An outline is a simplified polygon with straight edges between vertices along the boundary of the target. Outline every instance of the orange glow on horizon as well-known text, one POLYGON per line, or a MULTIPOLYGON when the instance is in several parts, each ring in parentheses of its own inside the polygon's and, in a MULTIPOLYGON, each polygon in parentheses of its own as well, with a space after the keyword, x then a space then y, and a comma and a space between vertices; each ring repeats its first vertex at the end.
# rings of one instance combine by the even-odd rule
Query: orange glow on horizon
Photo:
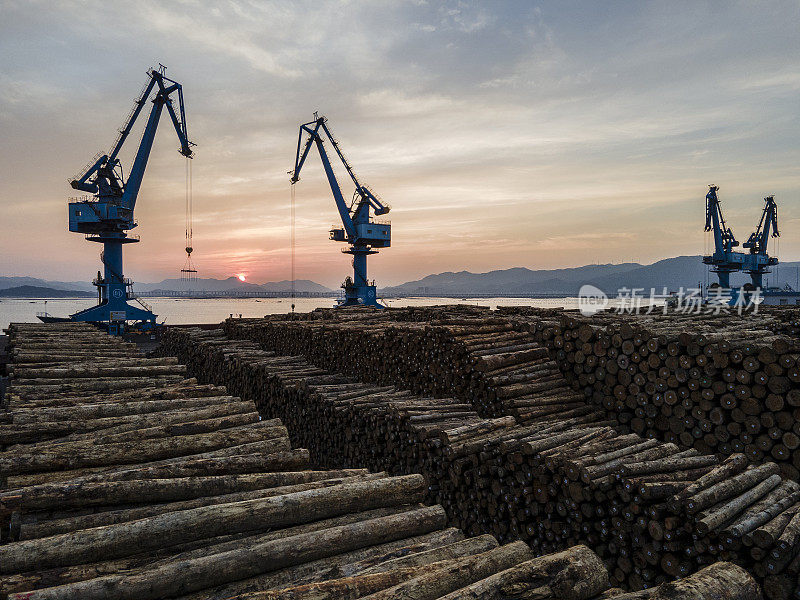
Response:
POLYGON ((246 280, 246 275, 244 274, 238 274, 237 276, 240 281, 245 282, 246 280))

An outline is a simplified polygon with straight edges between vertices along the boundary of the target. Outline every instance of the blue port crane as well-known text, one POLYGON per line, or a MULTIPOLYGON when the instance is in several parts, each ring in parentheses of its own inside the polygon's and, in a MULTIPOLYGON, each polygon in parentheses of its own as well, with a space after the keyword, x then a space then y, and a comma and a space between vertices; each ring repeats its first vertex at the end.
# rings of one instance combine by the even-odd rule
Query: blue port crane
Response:
POLYGON ((294 171, 290 172, 292 185, 299 181, 300 173, 310 151, 312 144, 316 144, 343 226, 330 229, 330 240, 347 243, 348 247, 342 251, 353 256, 352 262, 354 271, 352 279, 348 276, 342 286, 346 295, 339 306, 360 306, 383 307, 377 300, 375 283, 367 279, 367 256, 378 252, 378 248, 391 247, 391 224, 387 222, 376 222, 371 218, 370 209, 377 216, 388 213, 390 209, 370 189, 359 182, 353 170, 330 131, 325 117, 320 117, 315 113, 313 120, 300 126, 294 171), (355 186, 352 202, 348 207, 324 146, 324 137, 330 142, 355 186))
POLYGON ((78 312, 70 316, 71 320, 103 323, 111 333, 123 333, 126 322, 138 322, 145 329, 153 328, 156 316, 151 309, 133 294, 131 280, 124 278, 122 245, 138 242, 138 237, 129 237, 126 232, 137 226, 134 216, 134 209, 152 147, 162 111, 166 107, 180 143, 179 154, 192 159, 193 153, 187 133, 182 86, 165 75, 165 68, 162 64, 158 69, 149 69, 146 83, 109 153, 96 156, 87 168, 69 182, 72 188, 92 194, 92 198, 69 202, 69 231, 84 234, 87 240, 103 244, 101 259, 104 268, 93 283, 98 289, 98 305, 78 312), (124 177, 119 155, 135 123, 152 95, 151 106, 144 132, 128 176, 124 177), (141 306, 132 306, 127 300, 136 300, 141 306), (176 97, 178 106, 177 110, 173 103, 176 97))
POLYGON ((777 216, 777 205, 772 195, 764 198, 765 204, 757 228, 741 246, 749 250, 749 254, 745 254, 743 267, 743 271, 749 274, 754 288, 762 288, 763 275, 770 272, 769 266, 778 264, 778 258, 768 256, 767 249, 769 239, 780 237, 777 216))
POLYGON ((744 261, 744 254, 733 249, 739 245, 732 231, 726 224, 722 212, 720 201, 717 196, 718 186, 710 185, 706 198, 706 219, 704 231, 713 232, 714 242, 714 253, 703 257, 703 263, 712 266, 712 272, 717 273, 720 287, 730 289, 730 273, 741 271, 744 261))

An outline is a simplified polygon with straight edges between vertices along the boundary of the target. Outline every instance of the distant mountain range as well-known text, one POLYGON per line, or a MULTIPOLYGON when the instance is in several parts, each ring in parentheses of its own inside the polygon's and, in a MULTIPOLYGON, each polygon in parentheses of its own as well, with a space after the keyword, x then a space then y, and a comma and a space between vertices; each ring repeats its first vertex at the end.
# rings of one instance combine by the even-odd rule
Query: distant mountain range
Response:
MULTIPOLYGON (((262 284, 256 284, 242 281, 235 277, 230 277, 222 280, 210 278, 198 279, 191 281, 187 281, 179 279, 166 279, 158 283, 136 283, 133 289, 138 292, 179 291, 185 292, 189 291, 206 292, 245 291, 263 291, 275 293, 291 293, 291 281, 285 280, 277 282, 269 282, 262 284)), ((330 289, 310 280, 295 280, 295 291, 301 293, 333 293, 330 289)))
POLYGON ((61 290, 48 287, 27 285, 0 289, 0 298, 92 298, 96 296, 96 293, 86 291, 74 290, 61 290))
MULTIPOLYGON (((669 291, 699 287, 699 282, 706 282, 706 268, 700 256, 682 256, 663 260, 647 265, 632 263, 590 265, 568 269, 534 270, 520 267, 483 273, 459 272, 449 272, 432 275, 397 286, 382 288, 379 293, 383 296, 488 296, 493 295, 530 296, 576 296, 584 283, 594 285, 610 295, 616 295, 621 288, 642 288, 648 293, 652 288, 659 294, 665 288, 669 291)), ((768 284, 782 286, 787 283, 793 287, 797 285, 800 273, 800 262, 782 263, 767 278, 768 284)), ((732 276, 732 284, 737 285, 749 281, 743 273, 732 276)), ((709 283, 716 281, 716 276, 711 273, 709 283)))
MULTIPOLYGON (((136 283, 133 288, 137 292, 215 292, 238 291, 264 291, 274 293, 284 293, 289 294, 291 290, 291 281, 286 280, 275 282, 268 282, 262 285, 241 281, 236 277, 231 277, 224 279, 217 279, 209 278, 186 281, 179 279, 166 279, 157 283, 136 283)), ((90 282, 73 282, 51 281, 30 277, 0 277, 0 291, 23 287, 34 287, 56 291, 87 292, 93 297, 96 293, 96 289, 90 282)), ((334 293, 330 289, 310 280, 296 280, 295 291, 299 293, 316 293, 325 294, 334 293)), ((58 297, 51 294, 43 297, 58 297)), ((19 295, 15 297, 30 297, 19 295)))
POLYGON ((96 293, 96 288, 89 282, 73 282, 49 281, 38 278, 23 276, 18 277, 0 277, 0 290, 25 286, 30 286, 62 290, 83 291, 96 293))
MULTIPOLYGON (((659 293, 665 288, 670 291, 697 287, 699 283, 707 281, 707 270, 700 256, 680 256, 645 265, 634 263, 588 265, 569 269, 532 270, 522 267, 479 273, 465 271, 434 274, 418 280, 379 289, 380 295, 388 297, 409 296, 522 296, 575 296, 583 284, 591 284, 614 296, 621 288, 642 288, 648 292, 653 288, 659 293)), ((175 292, 218 292, 264 291, 275 294, 290 294, 291 282, 286 280, 261 284, 243 282, 234 276, 226 279, 205 278, 189 282, 178 279, 166 279, 157 283, 139 283, 133 288, 138 292, 152 294, 175 292)), ((50 281, 29 277, 0 277, 0 290, 29 286, 63 291, 95 293, 95 289, 89 282, 70 282, 50 281)), ((781 263, 765 278, 768 285, 783 287, 786 283, 796 289, 800 288, 800 262, 781 263)), ((309 280, 296 280, 297 293, 332 294, 339 292, 309 280)), ((742 273, 732 276, 733 285, 739 285, 748 280, 742 273)), ((716 282, 716 275, 710 274, 709 282, 716 282)))

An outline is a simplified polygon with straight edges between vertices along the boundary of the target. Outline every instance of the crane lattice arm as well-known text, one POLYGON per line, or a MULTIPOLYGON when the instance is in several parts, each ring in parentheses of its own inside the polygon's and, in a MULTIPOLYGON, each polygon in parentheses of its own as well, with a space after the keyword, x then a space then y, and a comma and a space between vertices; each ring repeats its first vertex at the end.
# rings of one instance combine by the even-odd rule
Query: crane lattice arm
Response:
POLYGON ((295 167, 291 174, 292 185, 300 179, 300 172, 308 156, 312 144, 316 143, 334 198, 339 213, 348 238, 354 240, 359 236, 354 221, 355 215, 360 209, 372 207, 376 215, 381 215, 389 212, 390 208, 381 202, 379 198, 368 188, 359 182, 353 170, 330 131, 323 116, 302 125, 301 124, 298 139, 295 167), (327 137, 355 185, 355 198, 360 201, 354 202, 352 208, 347 206, 339 184, 333 171, 330 160, 324 147, 322 133, 327 137), (304 143, 304 135, 308 136, 304 143))
POLYGON ((773 196, 764 197, 765 205, 761 217, 755 232, 751 234, 747 241, 743 244, 743 248, 749 248, 752 254, 765 254, 767 250, 767 245, 770 237, 781 237, 778 229, 777 210, 777 205, 773 196))
POLYGON ((118 205, 133 210, 154 139, 162 108, 166 106, 181 145, 179 152, 190 159, 193 154, 187 132, 182 85, 165 76, 163 68, 157 71, 151 68, 148 72, 148 81, 138 98, 109 153, 101 156, 89 166, 87 170, 74 178, 70 183, 73 188, 108 198, 116 198, 118 205), (118 156, 146 102, 155 88, 158 89, 143 136, 127 181, 124 181, 118 156), (178 112, 174 109, 172 93, 177 93, 178 103, 178 112))
POLYGON ((719 187, 711 185, 706 198, 706 221, 704 231, 712 231, 715 239, 715 250, 718 252, 730 252, 732 248, 739 245, 735 238, 731 229, 727 227, 722 212, 720 203, 716 193, 719 187))

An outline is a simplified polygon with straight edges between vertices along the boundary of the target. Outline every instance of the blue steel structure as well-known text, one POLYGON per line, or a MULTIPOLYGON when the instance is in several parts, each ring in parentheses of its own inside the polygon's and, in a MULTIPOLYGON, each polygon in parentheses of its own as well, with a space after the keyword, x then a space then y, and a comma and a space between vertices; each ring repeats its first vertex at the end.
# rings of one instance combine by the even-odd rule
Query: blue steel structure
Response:
POLYGON ((735 238, 733 232, 726 224, 722 212, 720 202, 717 196, 718 186, 711 185, 706 196, 706 219, 704 232, 713 232, 715 246, 713 255, 704 256, 703 260, 704 264, 712 265, 712 271, 718 274, 719 284, 722 288, 730 289, 730 274, 741 270, 744 260, 743 253, 732 250, 740 244, 735 238))
MULTIPOLYGON (((722 288, 730 289, 730 273, 742 271, 751 277, 751 284, 746 285, 746 291, 763 288, 763 275, 770 272, 770 267, 778 263, 778 258, 768 256, 767 247, 770 237, 779 237, 777 214, 777 205, 772 195, 764 198, 765 204, 760 220, 756 229, 741 246, 750 252, 743 252, 734 250, 739 244, 732 231, 725 223, 717 193, 718 187, 711 185, 706 196, 706 218, 705 231, 713 231, 714 241, 714 253, 703 257, 703 263, 713 266, 712 271, 718 274, 719 284, 722 288)), ((733 293, 734 301, 737 294, 733 293)))
POLYGON ((353 278, 347 277, 342 286, 346 297, 338 306, 367 306, 384 308, 377 300, 375 283, 367 279, 367 256, 377 253, 377 248, 390 248, 391 238, 391 224, 372 221, 370 209, 378 216, 389 212, 390 208, 381 202, 372 191, 360 183, 327 126, 325 117, 318 117, 315 113, 315 119, 300 126, 296 156, 295 167, 291 174, 292 186, 296 183, 311 148, 312 144, 316 144, 343 226, 339 228, 335 227, 330 230, 330 240, 347 243, 349 247, 341 251, 353 256, 352 262, 354 271, 353 278), (327 137, 350 177, 355 185, 355 191, 350 207, 346 203, 323 143, 323 135, 327 137), (307 135, 304 143, 302 138, 307 135))
POLYGON ((745 255, 743 270, 751 276, 752 285, 756 288, 762 288, 764 274, 770 272, 769 266, 778 264, 778 258, 768 256, 767 247, 770 237, 775 238, 780 237, 777 218, 777 206, 773 196, 764 197, 765 204, 760 220, 755 232, 752 233, 746 242, 742 244, 743 248, 749 249, 749 253, 745 255))
POLYGON ((148 306, 135 297, 131 289, 132 282, 124 277, 122 247, 126 244, 138 242, 138 237, 128 237, 127 231, 137 226, 133 216, 135 205, 162 111, 166 107, 180 142, 179 153, 190 159, 193 154, 187 135, 182 86, 165 75, 163 64, 158 70, 148 70, 148 80, 109 153, 98 157, 89 167, 70 182, 72 188, 93 194, 93 199, 69 202, 69 231, 85 234, 87 240, 104 244, 101 256, 104 270, 92 283, 98 287, 98 305, 71 315, 71 320, 103 323, 112 334, 122 334, 127 322, 139 322, 144 330, 155 326, 156 316, 148 306), (118 156, 138 117, 155 90, 145 130, 128 177, 125 179, 118 156), (127 300, 136 300, 142 307, 132 306, 127 300), (176 96, 178 103, 177 111, 172 101, 176 96))

